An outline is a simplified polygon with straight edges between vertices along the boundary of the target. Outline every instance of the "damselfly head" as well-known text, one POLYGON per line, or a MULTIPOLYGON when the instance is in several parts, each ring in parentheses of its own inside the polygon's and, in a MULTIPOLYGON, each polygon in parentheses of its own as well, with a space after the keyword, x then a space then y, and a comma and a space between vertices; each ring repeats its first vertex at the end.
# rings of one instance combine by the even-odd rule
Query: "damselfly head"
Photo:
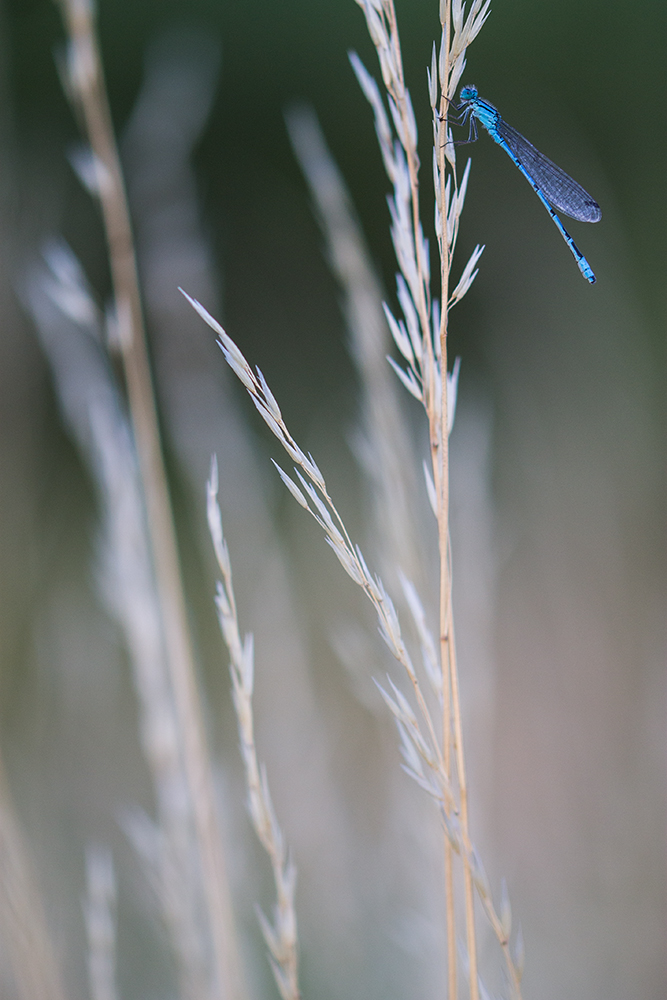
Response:
POLYGON ((476 100, 478 96, 478 91, 476 85, 467 85, 461 88, 460 95, 460 102, 467 102, 476 100))

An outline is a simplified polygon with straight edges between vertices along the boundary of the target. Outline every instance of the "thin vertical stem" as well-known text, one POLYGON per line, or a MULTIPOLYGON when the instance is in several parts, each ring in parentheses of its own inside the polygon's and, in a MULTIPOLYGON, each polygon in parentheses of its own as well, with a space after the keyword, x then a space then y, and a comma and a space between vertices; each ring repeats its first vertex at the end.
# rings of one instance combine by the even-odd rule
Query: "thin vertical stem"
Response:
MULTIPOLYGON (((445 148, 448 104, 441 92, 439 128, 436 132, 438 145, 437 153, 440 188, 441 223, 442 227, 440 260, 441 264, 440 364, 441 370, 441 424, 439 430, 440 453, 439 484, 440 620, 440 650, 443 685, 443 709, 442 732, 444 766, 447 779, 451 783, 452 770, 451 761, 452 690, 450 681, 448 613, 450 584, 448 549, 449 492, 448 445, 447 358, 448 284, 449 280, 450 250, 448 239, 445 191, 445 148)), ((456 1000, 458 994, 453 857, 453 849, 449 838, 444 838, 444 866, 447 925, 448 991, 449 1000, 456 1000)), ((441 85, 443 89, 449 77, 449 58, 451 11, 451 0, 444 4, 444 22, 442 26, 442 44, 444 51, 444 64, 441 85)))
POLYGON ((476 936, 474 917, 474 890, 470 860, 470 845, 468 815, 468 797, 464 755, 458 674, 455 643, 451 595, 450 591, 448 609, 449 660, 448 664, 449 680, 452 692, 454 741, 459 789, 461 827, 466 849, 463 854, 466 932, 468 951, 470 995, 471 1000, 478 1000, 479 996, 476 936))
MULTIPOLYGON (((445 836, 444 841, 444 864, 447 940, 448 974, 448 995, 451 1000, 456 1000, 457 994, 457 966, 454 887, 453 872, 453 849, 450 839, 445 836)), ((444 768, 447 778, 451 784, 451 689, 449 677, 449 671, 443 673, 443 756, 444 768)), ((449 809, 445 807, 448 814, 449 809)))
POLYGON ((130 219, 95 31, 91 0, 60 0, 70 39, 70 84, 80 104, 94 160, 110 259, 122 359, 147 514, 148 529, 165 640, 165 648, 183 743, 185 768, 189 786, 202 869, 203 889, 208 912, 216 974, 221 995, 227 1000, 241 1000, 246 994, 236 942, 227 870, 215 808, 213 775, 204 737, 204 723, 189 630, 172 511, 163 459, 147 349, 130 219))
MULTIPOLYGON (((450 62, 451 0, 445 2, 442 32, 443 62, 441 68, 440 126, 437 131, 441 216, 441 314, 440 339, 441 392, 439 549, 440 553, 440 641, 443 678, 443 754, 448 777, 451 781, 451 727, 453 722, 454 745, 460 798, 460 814, 465 840, 469 843, 467 789, 464 763, 459 688, 453 625, 449 547, 449 452, 448 448, 447 345, 449 271, 451 262, 451 250, 447 224, 445 144, 447 140, 448 96, 450 62)), ((469 967, 470 1000, 478 1000, 477 950, 474 917, 474 891, 468 851, 463 854, 466 930, 469 967)), ((445 868, 448 927, 449 983, 450 1000, 456 1000, 455 929, 450 913, 454 910, 452 875, 452 847, 445 841, 445 868)))

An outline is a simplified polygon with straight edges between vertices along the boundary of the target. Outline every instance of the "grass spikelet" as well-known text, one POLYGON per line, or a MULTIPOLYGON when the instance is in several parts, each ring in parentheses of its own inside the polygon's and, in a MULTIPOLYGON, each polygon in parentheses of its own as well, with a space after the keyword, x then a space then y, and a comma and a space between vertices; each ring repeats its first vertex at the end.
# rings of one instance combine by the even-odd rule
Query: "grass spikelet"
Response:
MULTIPOLYGON (((229 653, 233 696, 248 792, 248 809, 254 829, 271 862, 277 899, 272 924, 260 911, 258 915, 269 954, 270 962, 282 1000, 299 1000, 298 971, 298 939, 294 897, 296 881, 296 870, 288 854, 272 803, 265 768, 259 764, 255 744, 252 699, 254 679, 254 646, 251 634, 241 641, 230 559, 222 528, 222 519, 218 501, 218 477, 217 462, 214 456, 207 486, 207 517, 221 576, 216 599, 220 628, 229 653)), ((262 391, 272 398, 262 378, 262 391)), ((286 476, 278 469, 284 481, 288 481, 286 476)))

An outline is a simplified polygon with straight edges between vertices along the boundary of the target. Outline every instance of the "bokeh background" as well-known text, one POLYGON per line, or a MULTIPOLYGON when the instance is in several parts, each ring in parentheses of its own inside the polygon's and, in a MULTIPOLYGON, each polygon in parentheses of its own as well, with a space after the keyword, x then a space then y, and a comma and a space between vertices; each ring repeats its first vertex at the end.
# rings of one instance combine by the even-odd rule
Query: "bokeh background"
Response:
MULTIPOLYGON (((479 276, 451 321, 451 353, 462 357, 458 418, 452 439, 455 600, 473 801, 473 832, 495 890, 505 876, 526 944, 525 997, 661 998, 667 993, 664 406, 665 254, 665 7, 655 2, 529 4, 498 2, 469 54, 466 75, 512 124, 585 186, 603 207, 599 226, 568 225, 599 279, 588 287, 541 206, 506 156, 485 136, 469 150, 473 164, 459 247, 461 267, 476 243, 486 243, 479 276)), ((368 537, 368 495, 350 445, 358 415, 358 388, 336 286, 285 127, 284 110, 296 99, 312 104, 347 183, 390 302, 395 290, 384 176, 370 118, 345 54, 352 47, 378 76, 362 13, 353 2, 101 2, 98 23, 112 109, 126 164, 164 432, 244 946, 253 996, 274 995, 252 907, 271 904, 268 876, 245 815, 226 665, 212 606, 214 573, 203 526, 205 478, 212 450, 220 457, 222 510, 234 565, 242 626, 256 633, 258 741, 300 873, 297 897, 306 997, 430 997, 441 994, 442 936, 437 819, 401 772, 394 734, 369 677, 388 669, 369 614, 305 516, 276 483, 267 456, 281 457, 202 326, 175 291, 178 283, 202 299, 268 379, 293 434, 321 465, 356 538, 368 537), (361 668, 353 676, 340 662, 341 645, 356 649, 361 668)), ((33 861, 69 996, 87 996, 82 898, 85 848, 92 839, 112 846, 118 875, 118 979, 125 1000, 175 996, 174 973, 153 903, 118 817, 137 802, 151 811, 151 784, 138 741, 136 700, 120 637, 101 606, 95 583, 96 500, 91 481, 65 426, 34 325, 23 307, 26 281, 46 239, 61 235, 76 253, 102 306, 111 290, 99 210, 81 186, 66 157, 80 136, 55 68, 64 30, 51 0, 5 0, 0 10, 0 414, 0 743, 10 795, 33 861)), ((421 137, 426 227, 432 219, 430 129, 425 70, 438 29, 436 0, 397 4, 406 71, 421 137)), ((6 945, 0 944, 2 996, 17 997, 6 945)), ((407 407, 417 453, 425 446, 417 412, 407 407)), ((428 551, 431 528, 424 509, 414 511, 428 551)))

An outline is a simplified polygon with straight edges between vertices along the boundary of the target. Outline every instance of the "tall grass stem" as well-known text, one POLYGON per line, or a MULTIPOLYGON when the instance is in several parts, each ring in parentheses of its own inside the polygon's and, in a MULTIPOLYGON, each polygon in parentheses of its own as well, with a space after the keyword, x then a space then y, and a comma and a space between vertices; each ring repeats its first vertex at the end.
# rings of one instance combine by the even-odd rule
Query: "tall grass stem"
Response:
POLYGON ((236 940, 227 869, 216 811, 212 769, 206 745, 203 714, 197 687, 195 663, 189 632, 174 523, 160 442, 159 427, 152 385, 130 220, 121 168, 104 81, 95 29, 93 6, 90 0, 59 0, 69 37, 67 84, 70 94, 82 113, 84 130, 88 140, 109 250, 120 349, 142 481, 169 668, 185 750, 185 767, 193 806, 218 986, 224 999, 243 1000, 246 994, 236 940))

